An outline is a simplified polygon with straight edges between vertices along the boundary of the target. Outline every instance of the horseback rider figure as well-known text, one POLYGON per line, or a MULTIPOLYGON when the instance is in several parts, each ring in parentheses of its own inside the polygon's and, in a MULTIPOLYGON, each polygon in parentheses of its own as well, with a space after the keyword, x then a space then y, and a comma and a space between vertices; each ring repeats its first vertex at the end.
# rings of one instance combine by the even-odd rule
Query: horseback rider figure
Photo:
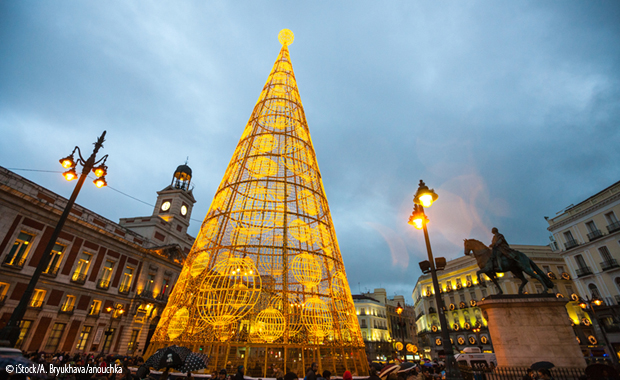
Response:
POLYGON ((511 249, 504 236, 500 233, 496 227, 492 227, 492 232, 494 235, 491 243, 489 247, 492 251, 491 261, 496 272, 505 272, 501 266, 501 262, 500 257, 502 254, 512 261, 517 262, 518 260, 517 255, 515 250, 511 249))

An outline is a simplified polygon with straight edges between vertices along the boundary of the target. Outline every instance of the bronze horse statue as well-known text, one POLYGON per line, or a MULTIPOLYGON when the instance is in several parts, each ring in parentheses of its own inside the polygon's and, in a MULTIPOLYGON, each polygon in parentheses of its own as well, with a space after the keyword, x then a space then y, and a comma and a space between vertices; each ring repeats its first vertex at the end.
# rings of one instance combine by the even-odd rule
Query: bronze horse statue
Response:
POLYGON ((480 269, 476 273, 480 284, 486 287, 485 283, 480 280, 480 274, 486 274, 493 282, 498 290, 499 294, 504 294, 496 278, 496 273, 511 272, 517 278, 521 280, 521 284, 518 291, 519 294, 523 294, 523 290, 528 281, 524 275, 523 272, 536 279, 543 285, 543 293, 545 293, 554 286, 553 282, 547 276, 531 259, 521 252, 515 250, 517 261, 510 259, 502 254, 498 255, 503 272, 498 272, 494 267, 492 259, 491 261, 492 250, 483 243, 474 239, 464 239, 464 251, 465 255, 469 255, 473 254, 480 269))

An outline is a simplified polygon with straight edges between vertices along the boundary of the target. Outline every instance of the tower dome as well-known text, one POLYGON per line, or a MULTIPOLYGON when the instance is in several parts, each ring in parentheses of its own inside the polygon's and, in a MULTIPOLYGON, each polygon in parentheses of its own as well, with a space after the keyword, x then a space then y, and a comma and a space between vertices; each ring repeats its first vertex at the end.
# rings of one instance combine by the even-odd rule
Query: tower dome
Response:
POLYGON ((171 185, 179 189, 188 190, 191 181, 192 175, 192 171, 190 167, 185 162, 185 164, 178 166, 174 173, 171 185))

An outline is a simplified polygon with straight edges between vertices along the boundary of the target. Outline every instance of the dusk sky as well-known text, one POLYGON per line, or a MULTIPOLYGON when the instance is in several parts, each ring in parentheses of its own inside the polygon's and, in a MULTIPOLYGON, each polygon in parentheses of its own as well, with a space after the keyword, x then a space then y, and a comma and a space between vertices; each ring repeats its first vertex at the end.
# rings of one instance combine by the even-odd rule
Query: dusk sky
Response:
POLYGON ((109 154, 108 188, 98 189, 88 180, 76 202, 116 222, 122 217, 151 215, 157 192, 169 184, 175 168, 190 157, 196 201, 189 233, 196 234, 279 51, 278 32, 285 27, 296 33, 290 54, 352 291, 356 293, 378 287, 409 297, 420 273, 418 262, 426 258, 423 234, 407 224, 418 182, 422 178, 440 197, 428 211, 430 237, 435 255, 451 259, 463 256, 463 238, 473 238, 490 243, 492 226, 497 226, 511 244, 549 244, 546 216, 551 216, 620 180, 620 1, 341 1, 283 2, 269 1, 0 1, 0 165, 68 198, 75 184, 63 180, 58 162, 78 144, 87 156, 101 131, 108 130, 102 154, 109 154))

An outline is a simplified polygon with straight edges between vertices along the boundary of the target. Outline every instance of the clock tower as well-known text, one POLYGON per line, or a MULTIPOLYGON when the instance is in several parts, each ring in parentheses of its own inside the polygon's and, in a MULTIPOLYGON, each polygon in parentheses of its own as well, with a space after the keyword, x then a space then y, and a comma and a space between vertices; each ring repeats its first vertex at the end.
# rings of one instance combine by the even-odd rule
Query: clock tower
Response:
POLYGON ((191 186, 192 170, 186 163, 177 167, 173 175, 170 185, 159 191, 153 213, 150 217, 122 218, 119 224, 147 238, 157 246, 165 246, 175 244, 179 245, 185 253, 188 253, 195 238, 186 233, 189 225, 193 206, 196 202, 191 186))

